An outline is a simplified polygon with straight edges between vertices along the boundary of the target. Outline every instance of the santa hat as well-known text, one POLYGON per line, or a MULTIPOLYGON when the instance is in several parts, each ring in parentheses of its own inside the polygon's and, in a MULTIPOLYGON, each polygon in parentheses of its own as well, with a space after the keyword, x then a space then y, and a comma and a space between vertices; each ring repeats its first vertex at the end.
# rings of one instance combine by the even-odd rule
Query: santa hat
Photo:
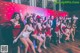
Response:
POLYGON ((37 18, 41 18, 38 14, 37 17, 37 18))

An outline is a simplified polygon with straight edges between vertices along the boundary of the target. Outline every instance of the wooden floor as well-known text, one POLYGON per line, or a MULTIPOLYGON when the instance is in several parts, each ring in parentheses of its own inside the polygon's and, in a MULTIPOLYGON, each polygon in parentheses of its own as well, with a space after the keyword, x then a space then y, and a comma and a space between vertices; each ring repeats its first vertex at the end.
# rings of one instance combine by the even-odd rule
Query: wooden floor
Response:
MULTIPOLYGON (((75 40, 74 42, 70 41, 70 42, 63 43, 56 45, 55 45, 51 43, 50 46, 52 47, 45 49, 42 48, 42 53, 80 53, 80 40, 75 40)), ((28 53, 32 53, 34 52, 30 52, 28 53)), ((19 52, 22 53, 24 52, 19 52)))
POLYGON ((53 44, 51 44, 51 47, 46 49, 43 49, 42 53, 80 53, 80 40, 75 40, 74 42, 70 42, 58 44, 57 46, 53 44))

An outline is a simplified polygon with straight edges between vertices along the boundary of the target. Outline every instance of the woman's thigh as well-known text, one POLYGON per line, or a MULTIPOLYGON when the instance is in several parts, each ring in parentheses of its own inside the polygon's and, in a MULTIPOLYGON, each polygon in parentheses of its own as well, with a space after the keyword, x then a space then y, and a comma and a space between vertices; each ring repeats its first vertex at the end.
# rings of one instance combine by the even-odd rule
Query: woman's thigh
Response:
POLYGON ((33 45, 32 41, 28 38, 26 39, 28 43, 28 44, 33 45))
POLYGON ((28 47, 28 44, 26 39, 24 38, 20 38, 21 42, 26 46, 28 47))
POLYGON ((42 36, 37 36, 37 39, 41 42, 45 41, 40 37, 42 36))

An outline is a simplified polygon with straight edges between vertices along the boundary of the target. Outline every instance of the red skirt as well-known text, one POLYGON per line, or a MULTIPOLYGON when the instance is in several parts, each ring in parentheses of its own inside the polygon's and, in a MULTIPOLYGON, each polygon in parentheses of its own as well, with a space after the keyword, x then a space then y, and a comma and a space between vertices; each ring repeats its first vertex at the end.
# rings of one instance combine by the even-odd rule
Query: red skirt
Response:
POLYGON ((57 32, 61 29, 60 28, 58 25, 55 30, 55 32, 57 32))
POLYGON ((48 36, 52 36, 51 33, 50 28, 48 28, 45 33, 47 37, 48 36))
POLYGON ((37 30, 36 30, 32 33, 35 34, 41 34, 41 32, 37 30))

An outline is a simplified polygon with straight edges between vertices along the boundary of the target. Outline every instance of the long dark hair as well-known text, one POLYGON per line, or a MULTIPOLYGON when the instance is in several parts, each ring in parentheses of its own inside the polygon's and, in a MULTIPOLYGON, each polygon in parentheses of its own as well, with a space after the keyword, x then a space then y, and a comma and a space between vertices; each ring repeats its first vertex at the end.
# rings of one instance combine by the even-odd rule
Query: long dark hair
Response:
POLYGON ((19 21, 19 22, 23 22, 22 21, 20 13, 16 12, 15 11, 12 17, 12 19, 16 19, 15 18, 17 15, 18 14, 20 18, 19 21))
POLYGON ((21 16, 19 12, 14 12, 13 17, 12 15, 12 19, 15 19, 16 15, 18 14, 20 18, 19 17, 19 21, 18 19, 21 29, 20 27, 20 31, 22 31, 24 27, 24 24, 21 18, 21 16))
POLYGON ((27 19, 27 24, 31 24, 30 18, 31 19, 32 18, 30 15, 27 19))
POLYGON ((13 16, 12 14, 12 19, 14 19, 15 18, 18 13, 20 18, 21 18, 21 17, 20 13, 16 12, 14 12, 13 16))

